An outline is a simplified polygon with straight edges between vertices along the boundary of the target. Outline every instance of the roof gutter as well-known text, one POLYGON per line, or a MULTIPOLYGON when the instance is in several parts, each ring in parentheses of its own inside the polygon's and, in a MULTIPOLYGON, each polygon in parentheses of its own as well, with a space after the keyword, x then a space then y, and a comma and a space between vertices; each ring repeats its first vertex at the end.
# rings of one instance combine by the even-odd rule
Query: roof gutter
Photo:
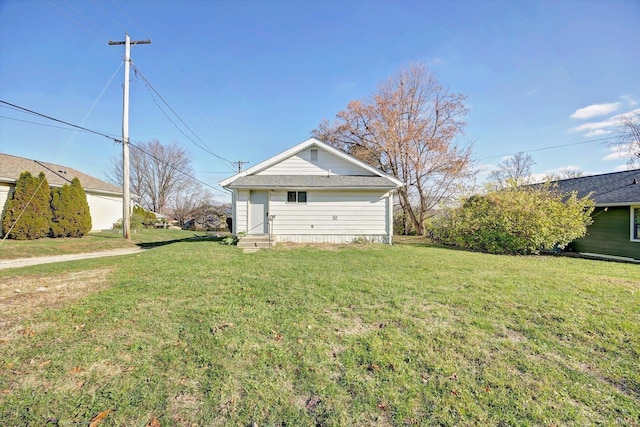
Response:
POLYGON ((633 202, 625 202, 605 203, 595 203, 595 207, 617 207, 636 206, 640 206, 640 201, 635 201, 633 202))

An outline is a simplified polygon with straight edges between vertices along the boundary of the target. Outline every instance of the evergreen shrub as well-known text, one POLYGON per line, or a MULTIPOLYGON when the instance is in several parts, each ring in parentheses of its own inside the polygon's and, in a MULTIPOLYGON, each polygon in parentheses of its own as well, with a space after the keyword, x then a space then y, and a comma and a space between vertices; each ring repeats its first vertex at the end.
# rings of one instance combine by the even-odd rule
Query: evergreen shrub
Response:
POLYGON ((21 173, 11 199, 7 202, 5 214, 2 221, 3 232, 9 238, 20 240, 27 240, 43 238, 49 234, 52 215, 50 204, 51 191, 44 173, 40 173, 38 177, 34 177, 29 171, 21 173))
POLYGON ((71 185, 66 184, 59 188, 52 189, 51 206, 52 211, 51 234, 52 237, 81 237, 87 234, 91 229, 91 218, 88 204, 85 193, 78 178, 77 177, 72 180, 71 185))

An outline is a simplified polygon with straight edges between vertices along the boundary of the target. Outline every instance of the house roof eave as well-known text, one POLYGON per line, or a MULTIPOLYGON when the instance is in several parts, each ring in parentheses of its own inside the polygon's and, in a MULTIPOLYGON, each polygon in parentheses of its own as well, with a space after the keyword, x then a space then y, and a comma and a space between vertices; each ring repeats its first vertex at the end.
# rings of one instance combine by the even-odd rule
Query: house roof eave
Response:
POLYGON ((219 185, 225 188, 233 188, 228 185, 238 178, 259 173, 273 165, 282 161, 314 145, 325 150, 334 155, 348 162, 358 166, 380 177, 386 178, 395 183, 397 188, 404 185, 402 181, 363 162, 356 158, 317 139, 312 137, 256 165, 219 182, 219 185))
POLYGON ((596 208, 597 207, 619 207, 636 206, 640 206, 640 201, 629 201, 631 202, 626 202, 606 203, 595 203, 596 208))

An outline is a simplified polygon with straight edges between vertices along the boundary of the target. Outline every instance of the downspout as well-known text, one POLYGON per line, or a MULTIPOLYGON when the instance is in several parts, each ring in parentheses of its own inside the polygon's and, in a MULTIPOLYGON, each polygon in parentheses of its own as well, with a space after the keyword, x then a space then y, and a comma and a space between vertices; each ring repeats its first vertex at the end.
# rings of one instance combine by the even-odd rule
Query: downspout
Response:
POLYGON ((388 225, 388 244, 391 245, 393 244, 393 198, 395 190, 390 190, 387 199, 388 207, 387 211, 388 225))

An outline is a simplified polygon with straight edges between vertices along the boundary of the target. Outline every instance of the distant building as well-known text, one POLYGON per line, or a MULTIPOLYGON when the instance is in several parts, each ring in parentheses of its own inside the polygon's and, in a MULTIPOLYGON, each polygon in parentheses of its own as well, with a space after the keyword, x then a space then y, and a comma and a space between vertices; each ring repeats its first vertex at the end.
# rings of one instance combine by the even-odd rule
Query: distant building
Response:
POLYGON ((577 252, 589 255, 628 258, 640 260, 640 169, 561 180, 555 182, 559 191, 568 193, 575 191, 580 198, 589 195, 591 199, 595 201, 595 209, 592 214, 593 224, 588 227, 586 236, 572 242, 572 248, 577 252))
POLYGON ((37 177, 42 171, 45 175, 50 187, 60 187, 71 182, 75 176, 79 179, 86 194, 92 220, 92 231, 112 229, 115 222, 123 216, 122 189, 116 186, 69 167, 0 153, 0 209, 3 217, 7 202, 10 199, 16 183, 21 173, 28 172, 37 177))

